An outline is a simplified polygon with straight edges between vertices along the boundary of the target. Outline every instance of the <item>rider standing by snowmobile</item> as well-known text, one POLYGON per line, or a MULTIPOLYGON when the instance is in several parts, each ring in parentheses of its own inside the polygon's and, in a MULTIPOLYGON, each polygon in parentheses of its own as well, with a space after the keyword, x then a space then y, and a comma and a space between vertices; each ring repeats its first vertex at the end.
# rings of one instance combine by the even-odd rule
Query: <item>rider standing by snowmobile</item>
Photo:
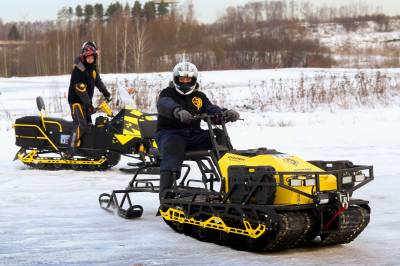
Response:
POLYGON ((168 87, 161 92, 157 103, 158 117, 158 126, 155 136, 161 156, 160 175, 160 199, 166 196, 166 190, 171 189, 173 185, 174 179, 180 177, 181 167, 187 150, 208 150, 212 148, 212 143, 210 138, 209 131, 200 129, 200 120, 194 119, 194 115, 199 114, 206 113, 210 115, 222 114, 223 113, 226 121, 234 122, 240 118, 238 111, 223 109, 211 103, 205 94, 198 90, 199 86, 197 82, 198 74, 198 70, 194 64, 187 62, 181 62, 176 65, 173 70, 173 80, 168 87))
POLYGON ((80 143, 80 140, 92 124, 91 116, 94 112, 94 109, 92 101, 95 85, 109 102, 111 99, 111 95, 106 88, 101 78, 96 66, 97 56, 97 47, 95 41, 87 41, 82 44, 80 55, 74 60, 74 67, 72 71, 68 95, 68 101, 70 105, 74 128, 70 140, 70 149, 66 157, 72 157, 80 143))

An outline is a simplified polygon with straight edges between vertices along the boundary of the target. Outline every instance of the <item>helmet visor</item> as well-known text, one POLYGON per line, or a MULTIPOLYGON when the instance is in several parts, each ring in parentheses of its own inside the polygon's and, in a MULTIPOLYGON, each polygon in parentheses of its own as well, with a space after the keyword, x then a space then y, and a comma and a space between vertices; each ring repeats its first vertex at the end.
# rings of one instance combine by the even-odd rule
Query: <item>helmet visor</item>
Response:
POLYGON ((181 75, 178 79, 178 82, 181 84, 191 84, 193 79, 192 77, 182 76, 181 75))
POLYGON ((85 57, 92 56, 96 56, 97 54, 96 48, 95 50, 93 47, 88 46, 84 48, 82 52, 82 56, 85 57))

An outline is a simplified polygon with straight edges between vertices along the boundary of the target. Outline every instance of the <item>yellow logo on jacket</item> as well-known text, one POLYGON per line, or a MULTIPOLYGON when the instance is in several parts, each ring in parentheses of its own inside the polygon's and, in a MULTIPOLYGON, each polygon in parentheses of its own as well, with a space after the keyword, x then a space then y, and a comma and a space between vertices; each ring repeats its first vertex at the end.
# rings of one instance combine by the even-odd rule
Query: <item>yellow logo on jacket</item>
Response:
POLYGON ((197 111, 200 110, 201 106, 202 108, 203 103, 202 99, 198 97, 194 97, 193 99, 192 97, 192 101, 193 105, 197 108, 197 111))
POLYGON ((97 73, 94 69, 92 72, 92 76, 94 80, 96 80, 97 74, 97 73))

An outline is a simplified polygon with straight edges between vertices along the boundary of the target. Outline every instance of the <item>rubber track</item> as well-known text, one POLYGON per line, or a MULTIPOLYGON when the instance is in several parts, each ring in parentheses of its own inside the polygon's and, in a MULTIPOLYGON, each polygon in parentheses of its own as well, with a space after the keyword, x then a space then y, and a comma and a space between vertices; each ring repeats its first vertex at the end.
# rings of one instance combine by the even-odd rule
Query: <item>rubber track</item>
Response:
POLYGON ((279 224, 279 228, 277 237, 273 241, 269 243, 264 241, 263 245, 259 248, 264 251, 273 251, 285 249, 292 248, 304 245, 309 235, 310 230, 312 227, 312 218, 307 213, 297 212, 286 213, 280 214, 281 220, 279 224))
MULTIPOLYGON (((213 242, 220 245, 229 246, 240 250, 257 251, 275 251, 298 247, 308 246, 313 237, 314 220, 311 215, 305 212, 285 212, 280 214, 280 220, 277 231, 266 231, 261 237, 254 239, 244 236, 233 234, 228 234, 224 232, 216 230, 202 228, 197 226, 186 224, 181 224, 164 220, 172 229, 179 233, 185 234, 203 241, 213 242)), ((337 232, 326 235, 322 239, 317 245, 323 246, 348 243, 355 239, 364 229, 368 225, 370 216, 367 210, 357 206, 353 206, 341 214, 339 217, 341 225, 337 232)))
POLYGON ((221 245, 230 246, 237 249, 252 251, 272 251, 290 248, 298 246, 304 245, 309 232, 312 227, 311 218, 308 214, 295 212, 291 213, 281 213, 280 216, 279 231, 268 231, 262 236, 256 239, 234 234, 228 234, 219 230, 205 229, 197 226, 186 224, 179 224, 175 222, 165 221, 172 229, 179 233, 183 233, 203 241, 213 242, 221 245))
POLYGON ((339 244, 344 244, 349 243, 355 239, 365 228, 368 224, 370 220, 370 215, 369 211, 364 208, 356 206, 351 206, 339 216, 340 223, 340 227, 338 232, 328 234, 328 235, 321 238, 319 245, 324 246, 339 244))
POLYGON ((107 160, 100 165, 78 164, 56 164, 42 163, 38 164, 22 162, 26 165, 34 169, 47 170, 66 170, 71 169, 75 170, 92 171, 103 171, 111 168, 117 164, 120 161, 111 163, 109 162, 111 161, 107 160))
POLYGON ((112 167, 113 166, 93 165, 85 165, 57 164, 43 164, 23 163, 26 165, 34 169, 47 170, 66 170, 71 169, 75 170, 92 171, 101 171, 106 170, 112 167))

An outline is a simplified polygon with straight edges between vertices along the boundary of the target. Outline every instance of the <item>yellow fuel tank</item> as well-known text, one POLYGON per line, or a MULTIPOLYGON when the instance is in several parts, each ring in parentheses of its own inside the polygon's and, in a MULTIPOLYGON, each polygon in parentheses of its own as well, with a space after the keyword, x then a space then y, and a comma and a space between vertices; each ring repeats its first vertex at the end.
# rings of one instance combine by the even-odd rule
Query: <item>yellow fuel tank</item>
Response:
MULTIPOLYGON (((229 187, 228 168, 231 166, 235 165, 251 167, 264 166, 270 166, 274 168, 276 172, 323 172, 325 171, 304 160, 296 156, 279 153, 273 154, 263 154, 251 156, 235 154, 233 153, 226 153, 219 161, 219 165, 224 182, 226 193, 229 187)), ((281 187, 278 185, 275 197, 274 204, 278 205, 309 204, 313 203, 312 199, 309 198, 281 187)), ((337 189, 336 176, 329 174, 324 175, 320 175, 320 191, 332 191, 337 189)), ((315 185, 304 185, 304 182, 300 182, 303 184, 293 187, 308 194, 313 194, 316 190, 315 185)), ((284 175, 284 184, 289 185, 289 180, 294 176, 290 175, 284 175)), ((306 176, 297 176, 296 179, 306 179, 306 176)), ((275 175, 276 182, 279 184, 279 175, 275 175)))

